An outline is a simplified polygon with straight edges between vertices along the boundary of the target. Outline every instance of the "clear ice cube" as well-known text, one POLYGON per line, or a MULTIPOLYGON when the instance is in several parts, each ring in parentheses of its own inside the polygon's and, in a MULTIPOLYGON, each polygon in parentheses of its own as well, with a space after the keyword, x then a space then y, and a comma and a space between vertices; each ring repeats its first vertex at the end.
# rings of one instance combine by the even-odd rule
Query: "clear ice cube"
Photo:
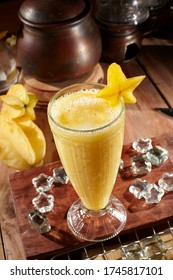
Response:
POLYGON ((43 234, 50 231, 51 230, 51 226, 47 217, 36 209, 34 210, 33 210, 29 213, 28 218, 29 221, 33 228, 34 228, 41 234, 43 234))
POLYGON ((162 197, 164 194, 164 190, 160 188, 155 184, 154 183, 150 184, 148 183, 147 187, 146 187, 145 191, 142 192, 142 197, 145 198, 146 203, 151 204, 155 203, 159 203, 160 202, 162 197))
POLYGON ((103 259, 106 260, 122 260, 122 252, 121 248, 116 248, 118 249, 111 249, 111 250, 106 252, 105 254, 104 252, 103 259))
POLYGON ((173 191, 173 173, 166 173, 168 172, 165 173, 161 176, 163 177, 159 179, 158 183, 159 187, 165 189, 167 191, 173 191))
POLYGON ((134 173, 134 174, 139 175, 143 175, 149 173, 151 171, 152 167, 151 163, 149 162, 145 155, 142 155, 138 156, 134 156, 130 158, 131 166, 134 173))
POLYGON ((124 162, 121 158, 120 160, 119 169, 122 170, 123 170, 124 166, 124 162))
POLYGON ((140 153, 144 154, 145 153, 153 147, 152 144, 152 140, 149 138, 140 138, 138 139, 132 143, 132 145, 133 149, 140 153))
POLYGON ((52 210, 54 205, 54 199, 53 195, 48 194, 44 193, 39 193, 39 195, 33 199, 32 200, 33 205, 42 213, 44 213, 48 212, 52 210))
POLYGON ((167 160, 169 155, 167 150, 164 148, 160 146, 155 146, 150 150, 149 150, 146 154, 147 159, 154 165, 159 166, 165 161, 167 160))
POLYGON ((32 179, 32 183, 34 186, 37 192, 45 192, 50 190, 53 184, 54 179, 53 178, 52 176, 49 176, 43 173, 40 174, 40 175, 32 179))
POLYGON ((61 167, 53 169, 53 176, 54 182, 62 184, 67 184, 69 181, 69 179, 63 167, 61 167))
POLYGON ((129 190, 136 198, 141 199, 143 196, 142 195, 146 188, 148 184, 149 183, 145 180, 143 180, 139 178, 137 178, 129 188, 129 190))
POLYGON ((121 248, 122 252, 122 259, 125 260, 140 260, 145 259, 145 256, 143 251, 138 243, 130 243, 132 244, 122 246, 121 248))
POLYGON ((153 235, 155 236, 150 236, 141 240, 140 245, 141 243, 141 248, 142 248, 147 258, 152 259, 162 259, 163 252, 164 254, 166 250, 166 247, 164 243, 161 238, 157 235, 153 235))

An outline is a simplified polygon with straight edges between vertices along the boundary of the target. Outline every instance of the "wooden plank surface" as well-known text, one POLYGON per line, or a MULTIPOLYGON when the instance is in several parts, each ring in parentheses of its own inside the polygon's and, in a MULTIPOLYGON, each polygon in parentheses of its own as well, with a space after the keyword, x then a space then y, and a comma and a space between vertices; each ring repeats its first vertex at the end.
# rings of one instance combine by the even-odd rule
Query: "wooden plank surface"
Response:
POLYGON ((0 259, 2 258, 1 257, 7 259, 24 259, 25 255, 22 244, 21 239, 19 235, 19 230, 18 226, 14 209, 14 206, 11 194, 11 191, 9 187, 9 175, 15 171, 11 169, 8 169, 1 161, 0 163, 0 168, 1 172, 0 179, 0 210, 1 232, 1 238, 3 245, 2 251, 1 249, 0 251, 0 259))
POLYGON ((173 78, 172 80, 173 74, 173 41, 171 40, 164 40, 152 39, 150 40, 144 40, 144 43, 138 59, 144 70, 151 79, 151 80, 166 100, 168 104, 172 107, 173 107, 173 78))
MULTIPOLYGON (((146 72, 146 77, 139 87, 135 91, 134 93, 137 99, 137 104, 126 104, 126 119, 125 126, 124 145, 134 141, 137 137, 155 137, 165 144, 165 146, 172 154, 173 150, 173 143, 172 145, 173 137, 173 119, 161 113, 154 110, 155 107, 167 107, 166 103, 155 87, 150 81, 146 72)), ((128 64, 124 65, 124 71, 128 77, 136 75, 144 74, 140 66, 136 64, 136 61, 133 61, 128 64)), ((172 70, 172 76, 173 74, 173 68, 172 70)))

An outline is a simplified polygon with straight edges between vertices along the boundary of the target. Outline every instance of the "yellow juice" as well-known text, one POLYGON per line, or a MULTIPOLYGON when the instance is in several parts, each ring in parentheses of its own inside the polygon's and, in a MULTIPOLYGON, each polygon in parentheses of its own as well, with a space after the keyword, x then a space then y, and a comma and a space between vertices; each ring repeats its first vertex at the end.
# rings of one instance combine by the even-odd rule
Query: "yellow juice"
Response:
POLYGON ((124 128, 124 107, 122 102, 115 106, 105 99, 96 97, 98 90, 93 87, 92 89, 79 90, 67 93, 57 99, 51 101, 48 110, 48 118, 58 152, 63 165, 75 190, 86 208, 92 210, 99 210, 104 208, 108 204, 109 198, 113 189, 116 178, 122 151, 124 128))

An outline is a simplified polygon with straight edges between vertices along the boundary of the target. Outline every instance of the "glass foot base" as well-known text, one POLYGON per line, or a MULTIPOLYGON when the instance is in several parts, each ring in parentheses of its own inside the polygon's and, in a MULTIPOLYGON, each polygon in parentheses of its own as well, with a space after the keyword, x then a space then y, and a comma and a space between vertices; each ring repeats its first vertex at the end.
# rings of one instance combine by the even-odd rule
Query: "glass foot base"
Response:
POLYGON ((126 211, 123 205, 118 199, 111 195, 108 205, 103 209, 96 211, 86 209, 83 205, 80 199, 74 202, 68 211, 67 216, 67 221, 70 228, 75 235, 82 239, 89 241, 98 242, 102 241, 107 240, 115 236, 124 228, 126 221, 126 211))

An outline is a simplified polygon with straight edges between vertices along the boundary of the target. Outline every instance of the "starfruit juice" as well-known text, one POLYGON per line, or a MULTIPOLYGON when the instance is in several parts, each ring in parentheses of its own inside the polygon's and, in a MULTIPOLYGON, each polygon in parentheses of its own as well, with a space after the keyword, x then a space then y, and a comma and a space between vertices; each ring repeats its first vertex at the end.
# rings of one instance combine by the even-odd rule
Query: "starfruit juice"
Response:
POLYGON ((92 210, 98 210, 103 209, 107 205, 114 186, 118 170, 122 150, 124 130, 124 104, 120 97, 118 104, 114 105, 106 99, 97 97, 97 92, 105 86, 101 84, 79 84, 62 90, 49 102, 48 111, 48 118, 58 152, 63 165, 75 190, 86 208, 92 210))

